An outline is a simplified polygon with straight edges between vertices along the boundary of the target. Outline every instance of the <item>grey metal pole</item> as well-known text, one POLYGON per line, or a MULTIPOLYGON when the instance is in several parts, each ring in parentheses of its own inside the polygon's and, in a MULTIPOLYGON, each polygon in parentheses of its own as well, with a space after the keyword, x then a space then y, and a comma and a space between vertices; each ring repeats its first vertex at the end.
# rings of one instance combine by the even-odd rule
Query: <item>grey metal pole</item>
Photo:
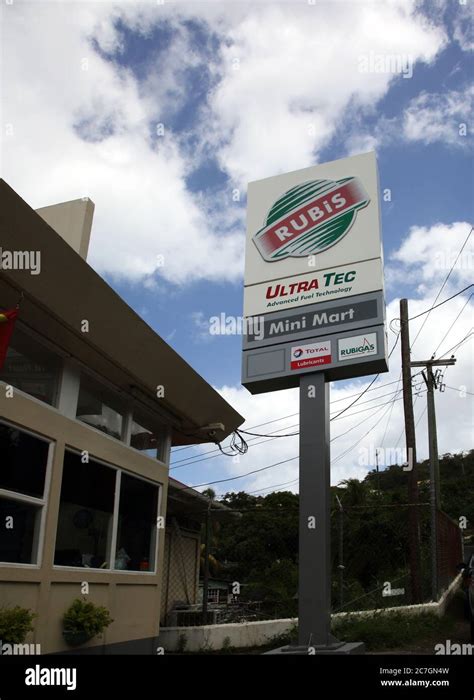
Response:
POLYGON ((430 500, 431 522, 431 532, 432 548, 431 567, 432 597, 434 601, 438 599, 438 578, 437 527, 437 510, 438 506, 437 497, 437 464, 438 460, 437 449, 436 424, 434 398, 434 379, 431 367, 428 366, 426 372, 427 396, 428 420, 429 446, 430 480, 430 500))
POLYGON ((339 512, 339 551, 338 558, 339 562, 338 566, 339 572, 339 607, 342 608, 344 604, 344 592, 343 588, 344 584, 344 563, 343 556, 344 534, 344 512, 342 504, 339 498, 336 493, 336 499, 338 504, 339 512))
POLYGON ((330 628, 331 594, 330 525, 330 452, 329 383, 325 382, 324 372, 302 375, 300 379, 300 435, 299 484, 300 488, 299 539, 299 642, 301 646, 326 646, 331 643, 330 628))

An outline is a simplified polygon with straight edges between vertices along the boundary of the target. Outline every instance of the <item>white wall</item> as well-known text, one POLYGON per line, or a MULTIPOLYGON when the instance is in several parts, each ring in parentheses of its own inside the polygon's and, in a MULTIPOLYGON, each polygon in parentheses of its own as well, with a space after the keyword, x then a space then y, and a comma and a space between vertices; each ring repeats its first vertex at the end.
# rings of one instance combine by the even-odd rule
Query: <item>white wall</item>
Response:
MULTIPOLYGON (((299 622, 297 618, 287 619, 271 620, 252 622, 222 624, 193 627, 160 627, 158 646, 163 647, 165 651, 177 651, 180 647, 180 637, 185 636, 186 644, 183 650, 187 652, 203 652, 223 649, 226 645, 235 648, 248 648, 262 646, 272 642, 275 637, 286 634, 299 622)), ((440 616, 444 615, 445 609, 448 601, 460 583, 462 577, 458 575, 445 592, 439 602, 374 610, 359 611, 348 613, 338 613, 332 616, 333 621, 350 616, 363 616, 367 617, 382 612, 396 612, 406 615, 414 615, 426 612, 432 612, 440 616)))

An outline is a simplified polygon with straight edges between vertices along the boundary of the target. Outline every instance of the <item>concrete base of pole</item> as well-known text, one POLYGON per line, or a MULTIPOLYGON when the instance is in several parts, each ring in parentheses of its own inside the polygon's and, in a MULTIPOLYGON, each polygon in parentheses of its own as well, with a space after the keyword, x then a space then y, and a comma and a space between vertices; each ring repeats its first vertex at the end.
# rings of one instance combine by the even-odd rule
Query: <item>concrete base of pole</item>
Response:
POLYGON ((360 642, 347 643, 343 642, 337 642, 325 646, 321 645, 307 646, 288 645, 266 652, 265 655, 272 655, 276 654, 285 655, 337 655, 360 654, 365 654, 365 647, 364 643, 360 642))

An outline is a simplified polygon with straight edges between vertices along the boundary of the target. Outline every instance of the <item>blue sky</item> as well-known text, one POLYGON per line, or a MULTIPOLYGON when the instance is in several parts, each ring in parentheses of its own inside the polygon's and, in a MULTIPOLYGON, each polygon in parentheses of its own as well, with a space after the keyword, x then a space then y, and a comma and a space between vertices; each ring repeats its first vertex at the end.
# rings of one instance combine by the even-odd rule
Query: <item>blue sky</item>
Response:
MULTIPOLYGON (((377 152, 381 189, 391 189, 391 202, 381 202, 389 320, 397 315, 398 299, 407 295, 412 309, 422 310, 430 306, 472 222, 472 37, 469 24, 469 3, 413 0, 332 2, 258 2, 247 4, 229 2, 125 3, 32 3, 19 0, 4 9, 6 119, 14 128, 13 138, 3 140, 4 178, 34 207, 88 195, 96 206, 89 262, 156 331, 248 418, 249 427, 297 411, 296 392, 283 392, 254 399, 240 386, 240 336, 210 336, 207 330, 212 315, 241 316, 246 182, 373 149, 377 152), (410 67, 410 77, 388 68, 365 73, 361 62, 370 55, 383 61, 393 57, 410 67), (36 177, 41 169, 48 177, 36 177)), ((296 442, 280 440, 252 449, 239 463, 222 457, 179 470, 174 474, 192 484, 240 473, 295 454, 296 442)), ((440 431, 441 450, 469 449, 472 402, 460 404, 454 393, 439 407, 445 420, 440 431), (452 414, 461 407, 466 419, 451 426, 452 414)), ((426 355, 461 310, 465 298, 445 306, 418 341, 426 355)), ((399 402, 361 446, 382 441, 394 447, 402 425, 399 402)), ((235 483, 235 487, 262 488, 295 477, 296 462, 235 483)), ((447 285, 443 298, 472 282, 472 259, 463 257, 447 285)), ((452 386, 474 388, 469 350, 464 346, 463 364, 450 371, 452 386)), ((363 459, 355 454, 335 467, 334 480, 364 474, 363 459)), ((452 332, 454 341, 472 328, 472 307, 467 306, 452 332)), ((340 400, 366 385, 363 379, 333 386, 333 396, 340 400)), ((350 446, 362 416, 346 419, 354 429, 335 454, 350 446)), ((381 383, 398 379, 399 363, 397 359, 381 383)), ((424 422, 420 421, 420 454, 427 452, 424 422)), ((289 421, 273 424, 283 430, 289 421)))

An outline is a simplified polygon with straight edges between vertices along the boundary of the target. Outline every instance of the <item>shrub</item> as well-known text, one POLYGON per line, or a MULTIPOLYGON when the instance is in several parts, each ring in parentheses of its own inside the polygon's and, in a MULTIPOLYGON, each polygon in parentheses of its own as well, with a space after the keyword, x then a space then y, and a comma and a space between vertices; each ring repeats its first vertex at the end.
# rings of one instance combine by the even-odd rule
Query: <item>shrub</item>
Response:
POLYGON ((90 638, 102 633, 113 621, 106 607, 94 605, 96 604, 79 599, 75 599, 63 617, 63 627, 65 633, 83 633, 90 638))
POLYGON ((11 608, 4 607, 0 608, 0 639, 3 643, 14 644, 24 643, 27 633, 33 630, 32 620, 37 616, 31 610, 18 606, 11 608))
POLYGON ((185 633, 179 635, 177 647, 177 651, 180 653, 184 653, 187 645, 187 637, 185 633))

